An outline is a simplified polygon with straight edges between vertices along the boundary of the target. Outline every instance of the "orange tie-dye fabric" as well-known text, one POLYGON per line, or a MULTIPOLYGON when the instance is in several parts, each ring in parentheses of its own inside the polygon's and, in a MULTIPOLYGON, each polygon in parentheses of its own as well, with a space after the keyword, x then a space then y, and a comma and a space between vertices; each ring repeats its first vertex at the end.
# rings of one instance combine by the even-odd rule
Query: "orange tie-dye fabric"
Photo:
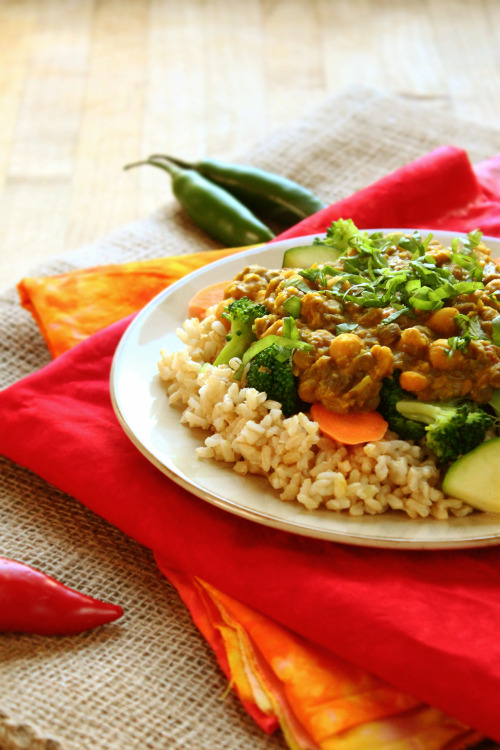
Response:
POLYGON ((192 271, 227 256, 250 249, 247 247, 214 250, 150 260, 130 262, 118 265, 107 265, 69 272, 49 277, 26 277, 19 282, 18 289, 22 306, 31 313, 38 325, 52 356, 56 357, 94 333, 139 310, 165 288, 192 271))
POLYGON ((274 729, 274 721, 278 722, 290 748, 294 750, 448 750, 471 747, 482 739, 480 735, 439 711, 392 687, 380 679, 311 643, 218 590, 201 579, 169 569, 158 560, 163 572, 180 593, 200 631, 212 646, 222 667, 245 707, 264 730, 274 729))

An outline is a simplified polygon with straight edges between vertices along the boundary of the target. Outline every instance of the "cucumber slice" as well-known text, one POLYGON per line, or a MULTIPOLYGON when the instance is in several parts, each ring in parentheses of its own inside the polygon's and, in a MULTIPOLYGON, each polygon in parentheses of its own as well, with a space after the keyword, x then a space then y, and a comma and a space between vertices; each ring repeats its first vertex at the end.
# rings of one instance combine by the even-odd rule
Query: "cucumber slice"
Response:
POLYGON ((446 495, 462 500, 478 510, 500 513, 500 438, 495 438, 485 442, 453 463, 444 477, 442 488, 446 495))
POLYGON ((332 263, 336 261, 341 256, 341 251, 331 246, 318 244, 313 245, 292 247, 284 252, 282 268, 309 268, 315 263, 319 264, 332 263))

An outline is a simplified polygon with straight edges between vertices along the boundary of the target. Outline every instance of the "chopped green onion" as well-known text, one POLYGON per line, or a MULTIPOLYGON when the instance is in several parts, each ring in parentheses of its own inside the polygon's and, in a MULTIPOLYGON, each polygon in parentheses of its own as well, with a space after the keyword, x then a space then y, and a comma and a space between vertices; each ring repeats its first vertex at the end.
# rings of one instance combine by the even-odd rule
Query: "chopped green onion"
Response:
POLYGON ((283 328, 282 330, 284 339, 290 339, 296 341, 300 340, 299 334, 295 320, 293 317, 284 317, 283 320, 283 328))
POLYGON ((413 308, 418 310, 429 311, 433 311, 438 309, 443 306, 438 300, 420 299, 416 297, 410 298, 410 303, 413 308))
POLYGON ((470 317, 459 313, 452 318, 461 331, 461 335, 452 337, 448 339, 448 344, 450 348, 449 356, 451 356, 452 352, 458 350, 464 351, 472 340, 489 340, 486 335, 477 316, 470 317))
POLYGON ((476 281, 481 281, 483 277, 483 269, 476 257, 459 253, 454 253, 452 256, 452 261, 469 272, 472 278, 476 281))
MULTIPOLYGON (((391 323, 395 321, 400 317, 405 314, 411 314, 412 310, 408 307, 404 307, 398 310, 397 310, 382 321, 382 325, 386 325, 391 323)), ((338 330, 338 325, 337 328, 338 330)))
MULTIPOLYGON (((434 311, 444 306, 445 302, 463 294, 468 295, 485 287, 482 282, 483 270, 479 261, 473 254, 473 249, 479 244, 482 234, 478 231, 469 233, 466 238, 455 238, 452 243, 453 261, 464 270, 464 280, 459 281, 447 266, 438 266, 436 258, 427 253, 432 237, 430 233, 424 240, 417 231, 410 236, 395 234, 384 236, 381 231, 368 235, 349 225, 348 245, 351 250, 350 255, 343 255, 336 266, 326 265, 298 271, 300 276, 315 284, 321 293, 335 297, 341 303, 351 302, 364 307, 382 307, 391 306, 398 310, 402 308, 426 311, 434 311), (404 268, 391 268, 386 252, 389 248, 398 246, 412 253, 412 258, 404 268), (335 277, 334 284, 327 277, 335 277)), ((284 286, 293 286, 305 292, 297 278, 288 280, 284 286)), ((334 236, 334 221, 330 237, 334 236)))
POLYGON ((454 285, 454 290, 455 296, 462 295, 462 294, 467 295, 471 294, 477 290, 484 289, 484 285, 482 282, 474 281, 466 282, 468 281, 462 281, 454 285))
POLYGON ((336 326, 335 333, 338 334, 343 333, 347 333, 357 328, 358 327, 358 323, 341 323, 336 326))
POLYGON ((300 316, 301 308, 301 300, 297 295, 293 295, 287 298, 283 304, 283 308, 285 312, 289 315, 294 318, 298 318, 300 316))
POLYGON ((283 283, 283 288, 293 287, 306 294, 312 291, 311 288, 307 285, 303 279, 294 277, 289 279, 283 283))

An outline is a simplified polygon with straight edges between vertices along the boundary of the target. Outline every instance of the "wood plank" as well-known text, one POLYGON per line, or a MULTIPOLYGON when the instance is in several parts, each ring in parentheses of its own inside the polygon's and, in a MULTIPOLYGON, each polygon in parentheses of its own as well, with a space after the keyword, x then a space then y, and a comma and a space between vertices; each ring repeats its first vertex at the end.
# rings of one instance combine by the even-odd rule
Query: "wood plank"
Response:
POLYGON ((22 85, 18 82, 15 87, 21 91, 16 113, 7 167, 3 170, 4 187, 0 202, 0 242, 3 252, 0 278, 4 285, 15 282, 32 267, 47 257, 62 252, 70 197, 75 143, 79 127, 80 111, 85 83, 85 74, 89 37, 90 0, 76 4, 70 0, 46 0, 38 5, 20 3, 17 8, 25 13, 31 8, 35 13, 36 22, 26 29, 21 49, 27 50, 27 61, 20 58, 17 69, 22 72, 22 85))
MULTIPOLYGON (((224 0, 209 0, 205 3, 198 0, 183 4, 151 0, 148 81, 145 98, 145 127, 141 157, 156 151, 169 153, 189 161, 195 161, 206 156, 230 157, 243 151, 266 133, 267 127, 267 104, 263 65, 260 7, 258 0, 229 4, 224 0)), ((141 215, 148 214, 172 196, 165 176, 145 169, 139 178, 141 215)))
POLYGON ((10 161, 15 129, 21 102, 31 54, 35 27, 37 22, 37 10, 31 6, 21 6, 13 0, 6 0, 0 18, 1 59, 0 72, 0 192, 5 184, 10 161))
POLYGON ((152 169, 123 172, 122 165, 154 151, 170 151, 189 160, 207 155, 229 157, 240 154, 277 127, 282 127, 328 96, 357 83, 431 102, 433 107, 450 100, 457 115, 494 127, 500 122, 500 3, 496 0, 329 0, 246 0, 242 2, 215 0, 1 0, 0 17, 0 286, 6 286, 42 259, 93 240, 131 220, 144 216, 172 199, 168 177, 152 169))
POLYGON ((80 130, 76 146, 73 189, 65 238, 66 247, 71 248, 86 244, 137 217, 137 182, 123 171, 124 164, 139 152, 142 133, 144 92, 147 55, 148 5, 141 0, 127 0, 125 9, 122 0, 96 0, 93 15, 92 40, 84 100, 82 105, 80 130))
POLYGON ((319 7, 321 34, 322 39, 321 50, 325 72, 325 83, 328 91, 337 93, 350 86, 362 84, 373 87, 383 87, 385 83, 381 60, 377 50, 378 45, 374 30, 374 16, 377 11, 369 0, 338 0, 334 3, 324 0, 319 0, 319 7))
POLYGON ((500 120, 500 101, 498 95, 500 88, 500 61, 498 57, 498 40, 497 33, 492 29, 491 20, 500 21, 498 4, 494 2, 485 3, 481 0, 471 3, 466 0, 428 0, 434 36, 439 49, 454 108, 458 116, 489 126, 497 127, 500 120))
POLYGON ((414 0, 404 4, 398 0, 371 0, 372 38, 375 54, 379 62, 381 73, 380 83, 391 90, 415 98, 440 99, 448 96, 448 87, 439 49, 433 35, 433 27, 428 12, 427 3, 414 0))
POLYGON ((267 83, 268 109, 269 128, 277 128, 299 117, 321 100, 327 91, 322 54, 322 37, 321 20, 317 0, 305 3, 300 0, 289 0, 279 3, 272 0, 262 0, 262 11, 265 40, 265 72, 267 83))
MULTIPOLYGON (((131 161, 145 157, 152 153, 165 153, 189 160, 198 158, 206 153, 207 116, 208 98, 206 81, 205 36, 205 3, 200 0, 180 3, 170 0, 150 0, 149 31, 147 43, 148 56, 144 97, 144 118, 142 139, 137 148, 125 157, 131 161)), ((133 174, 138 190, 138 215, 147 215, 172 199, 168 175, 152 168, 145 167, 133 174)))
POLYGON ((90 40, 90 22, 91 0, 84 0, 77 4, 70 0, 47 0, 41 4, 29 69, 26 77, 22 101, 18 117, 8 176, 20 179, 38 178, 47 176, 71 179, 74 146, 80 123, 80 109, 82 105, 90 40))
POLYGON ((222 156, 243 151, 262 137, 268 132, 267 109, 269 102, 266 98, 266 91, 264 55, 264 37, 261 31, 261 21, 260 6, 257 0, 248 0, 244 3, 228 3, 224 0, 210 0, 207 6, 207 30, 206 49, 207 65, 206 76, 208 100, 207 105, 208 133, 207 152, 213 156, 222 156))

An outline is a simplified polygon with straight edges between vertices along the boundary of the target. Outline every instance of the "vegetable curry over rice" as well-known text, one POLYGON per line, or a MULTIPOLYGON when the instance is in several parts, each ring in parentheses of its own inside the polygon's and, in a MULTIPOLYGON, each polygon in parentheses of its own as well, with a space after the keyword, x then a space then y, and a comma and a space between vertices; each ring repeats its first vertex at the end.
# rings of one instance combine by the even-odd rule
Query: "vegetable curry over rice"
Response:
POLYGON ((396 370, 400 371, 400 386, 422 401, 446 401, 463 397, 486 405, 500 384, 500 272, 488 249, 481 241, 481 232, 476 232, 446 248, 430 236, 423 240, 417 232, 410 236, 356 233, 337 260, 320 266, 313 264, 306 269, 288 268, 271 270, 258 266, 250 266, 242 270, 226 289, 226 298, 248 298, 265 306, 267 313, 254 322, 256 338, 282 333, 283 321, 292 302, 296 305, 296 323, 301 340, 313 346, 308 350, 295 350, 293 357, 294 374, 298 377, 298 394, 305 403, 319 402, 333 412, 370 411, 377 408, 382 381, 396 370))
POLYGON ((233 464, 235 472, 265 475, 282 500, 297 501, 310 510, 321 508, 358 515, 400 510, 412 517, 467 515, 473 508, 500 513, 500 265, 493 260, 479 230, 454 239, 447 248, 430 235, 359 231, 351 220, 338 220, 311 245, 288 248, 279 269, 248 265, 225 287, 223 300, 210 306, 204 317, 187 319, 178 333, 187 348, 178 352, 162 351, 159 369, 171 405, 183 406, 182 423, 209 431, 204 445, 196 450, 199 457, 233 464))

